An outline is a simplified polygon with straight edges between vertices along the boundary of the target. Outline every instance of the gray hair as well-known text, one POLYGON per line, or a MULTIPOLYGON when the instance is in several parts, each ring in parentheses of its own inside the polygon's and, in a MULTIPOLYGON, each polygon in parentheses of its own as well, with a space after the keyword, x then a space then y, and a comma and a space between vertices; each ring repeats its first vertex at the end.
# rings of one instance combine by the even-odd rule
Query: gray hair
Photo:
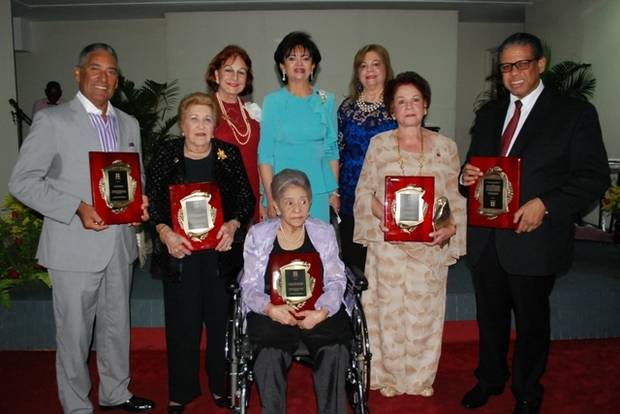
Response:
POLYGON ((271 192, 274 200, 279 201, 285 190, 292 186, 297 186, 303 188, 310 199, 312 199, 312 192, 309 180, 306 174, 302 171, 291 169, 285 169, 274 175, 271 185, 271 192))
POLYGON ((79 55, 78 64, 79 67, 83 67, 86 62, 88 55, 93 52, 100 50, 110 53, 118 64, 118 57, 116 52, 113 47, 105 43, 98 42, 90 44, 83 48, 79 55))

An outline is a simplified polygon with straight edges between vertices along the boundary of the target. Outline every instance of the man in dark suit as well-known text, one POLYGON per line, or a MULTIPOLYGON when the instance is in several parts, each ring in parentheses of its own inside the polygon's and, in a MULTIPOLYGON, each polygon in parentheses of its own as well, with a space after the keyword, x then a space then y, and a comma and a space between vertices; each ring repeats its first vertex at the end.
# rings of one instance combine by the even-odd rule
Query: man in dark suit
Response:
MULTIPOLYGON (((468 258, 471 264, 477 303, 477 317, 479 328, 479 364, 475 372, 478 382, 463 398, 462 403, 466 408, 476 408, 485 404, 490 396, 501 394, 509 375, 507 359, 511 322, 511 309, 514 313, 517 337, 512 365, 512 391, 516 400, 514 413, 539 413, 544 389, 540 382, 547 362, 550 338, 549 297, 557 274, 564 272, 570 267, 573 255, 574 223, 580 213, 592 205, 608 187, 610 179, 606 153, 595 108, 587 102, 554 95, 540 80, 546 64, 540 40, 529 33, 516 33, 507 38, 499 48, 499 65, 504 85, 511 94, 508 98, 488 103, 477 113, 467 160, 472 156, 495 156, 506 155, 522 158, 520 207, 515 213, 516 231, 468 226, 468 258)), ((465 193, 484 173, 467 162, 459 180, 465 193)))
MULTIPOLYGON (((56 328, 56 374, 60 401, 65 413, 93 413, 93 406, 89 399, 91 385, 87 363, 94 329, 99 379, 99 402, 102 409, 122 409, 128 411, 150 411, 154 405, 152 401, 132 395, 129 389, 129 349, 130 337, 129 298, 133 265, 137 255, 135 232, 129 225, 107 225, 92 206, 89 160, 89 151, 140 151, 139 123, 134 118, 114 107, 109 102, 118 84, 119 69, 116 52, 108 44, 96 43, 84 47, 73 73, 80 90, 70 102, 37 112, 29 134, 23 145, 9 182, 10 193, 45 217, 37 253, 39 263, 48 268, 52 283, 53 303, 56 328)), ((143 220, 148 220, 147 199, 142 199, 143 220)))

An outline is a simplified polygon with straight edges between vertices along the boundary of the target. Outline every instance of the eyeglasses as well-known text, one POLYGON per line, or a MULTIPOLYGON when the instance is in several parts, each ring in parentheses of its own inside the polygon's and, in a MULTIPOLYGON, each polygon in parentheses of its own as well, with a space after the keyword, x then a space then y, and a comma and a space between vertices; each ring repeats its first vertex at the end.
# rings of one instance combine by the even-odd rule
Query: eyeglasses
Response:
POLYGON ((498 65, 500 72, 505 73, 511 72, 514 66, 515 67, 521 71, 529 68, 532 62, 537 60, 540 58, 534 58, 532 59, 522 60, 512 63, 502 63, 498 65))

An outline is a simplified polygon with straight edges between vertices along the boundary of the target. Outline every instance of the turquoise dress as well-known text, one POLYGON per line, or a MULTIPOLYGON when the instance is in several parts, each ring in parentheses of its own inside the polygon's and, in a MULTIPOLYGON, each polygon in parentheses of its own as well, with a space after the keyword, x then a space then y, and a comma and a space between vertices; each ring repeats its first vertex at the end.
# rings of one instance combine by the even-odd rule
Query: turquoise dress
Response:
POLYGON ((338 186, 329 162, 340 158, 337 143, 337 128, 335 98, 333 94, 314 88, 311 95, 304 97, 293 96, 285 87, 268 94, 264 99, 258 153, 258 163, 272 165, 274 175, 285 168, 301 170, 308 176, 312 188, 313 198, 310 216, 329 222, 329 196, 338 186))

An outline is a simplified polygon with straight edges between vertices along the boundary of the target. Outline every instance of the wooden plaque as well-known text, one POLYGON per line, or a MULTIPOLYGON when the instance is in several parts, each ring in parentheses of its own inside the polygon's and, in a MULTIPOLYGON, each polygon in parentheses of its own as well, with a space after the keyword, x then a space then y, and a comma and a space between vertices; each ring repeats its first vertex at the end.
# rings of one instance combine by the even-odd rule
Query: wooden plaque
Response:
POLYGON ((433 230, 434 180, 433 176, 385 176, 384 225, 389 229, 384 234, 384 241, 415 242, 432 242, 432 237, 428 236, 433 230))
POLYGON ((141 222, 142 212, 142 201, 141 175, 139 154, 135 152, 89 152, 91 186, 93 206, 105 224, 123 224, 141 222))
POLYGON ((202 182, 198 183, 178 184, 169 186, 171 219, 173 231, 189 239, 192 244, 192 251, 206 250, 215 248, 219 242, 216 236, 224 221, 221 197, 218 186, 212 182, 202 182))

